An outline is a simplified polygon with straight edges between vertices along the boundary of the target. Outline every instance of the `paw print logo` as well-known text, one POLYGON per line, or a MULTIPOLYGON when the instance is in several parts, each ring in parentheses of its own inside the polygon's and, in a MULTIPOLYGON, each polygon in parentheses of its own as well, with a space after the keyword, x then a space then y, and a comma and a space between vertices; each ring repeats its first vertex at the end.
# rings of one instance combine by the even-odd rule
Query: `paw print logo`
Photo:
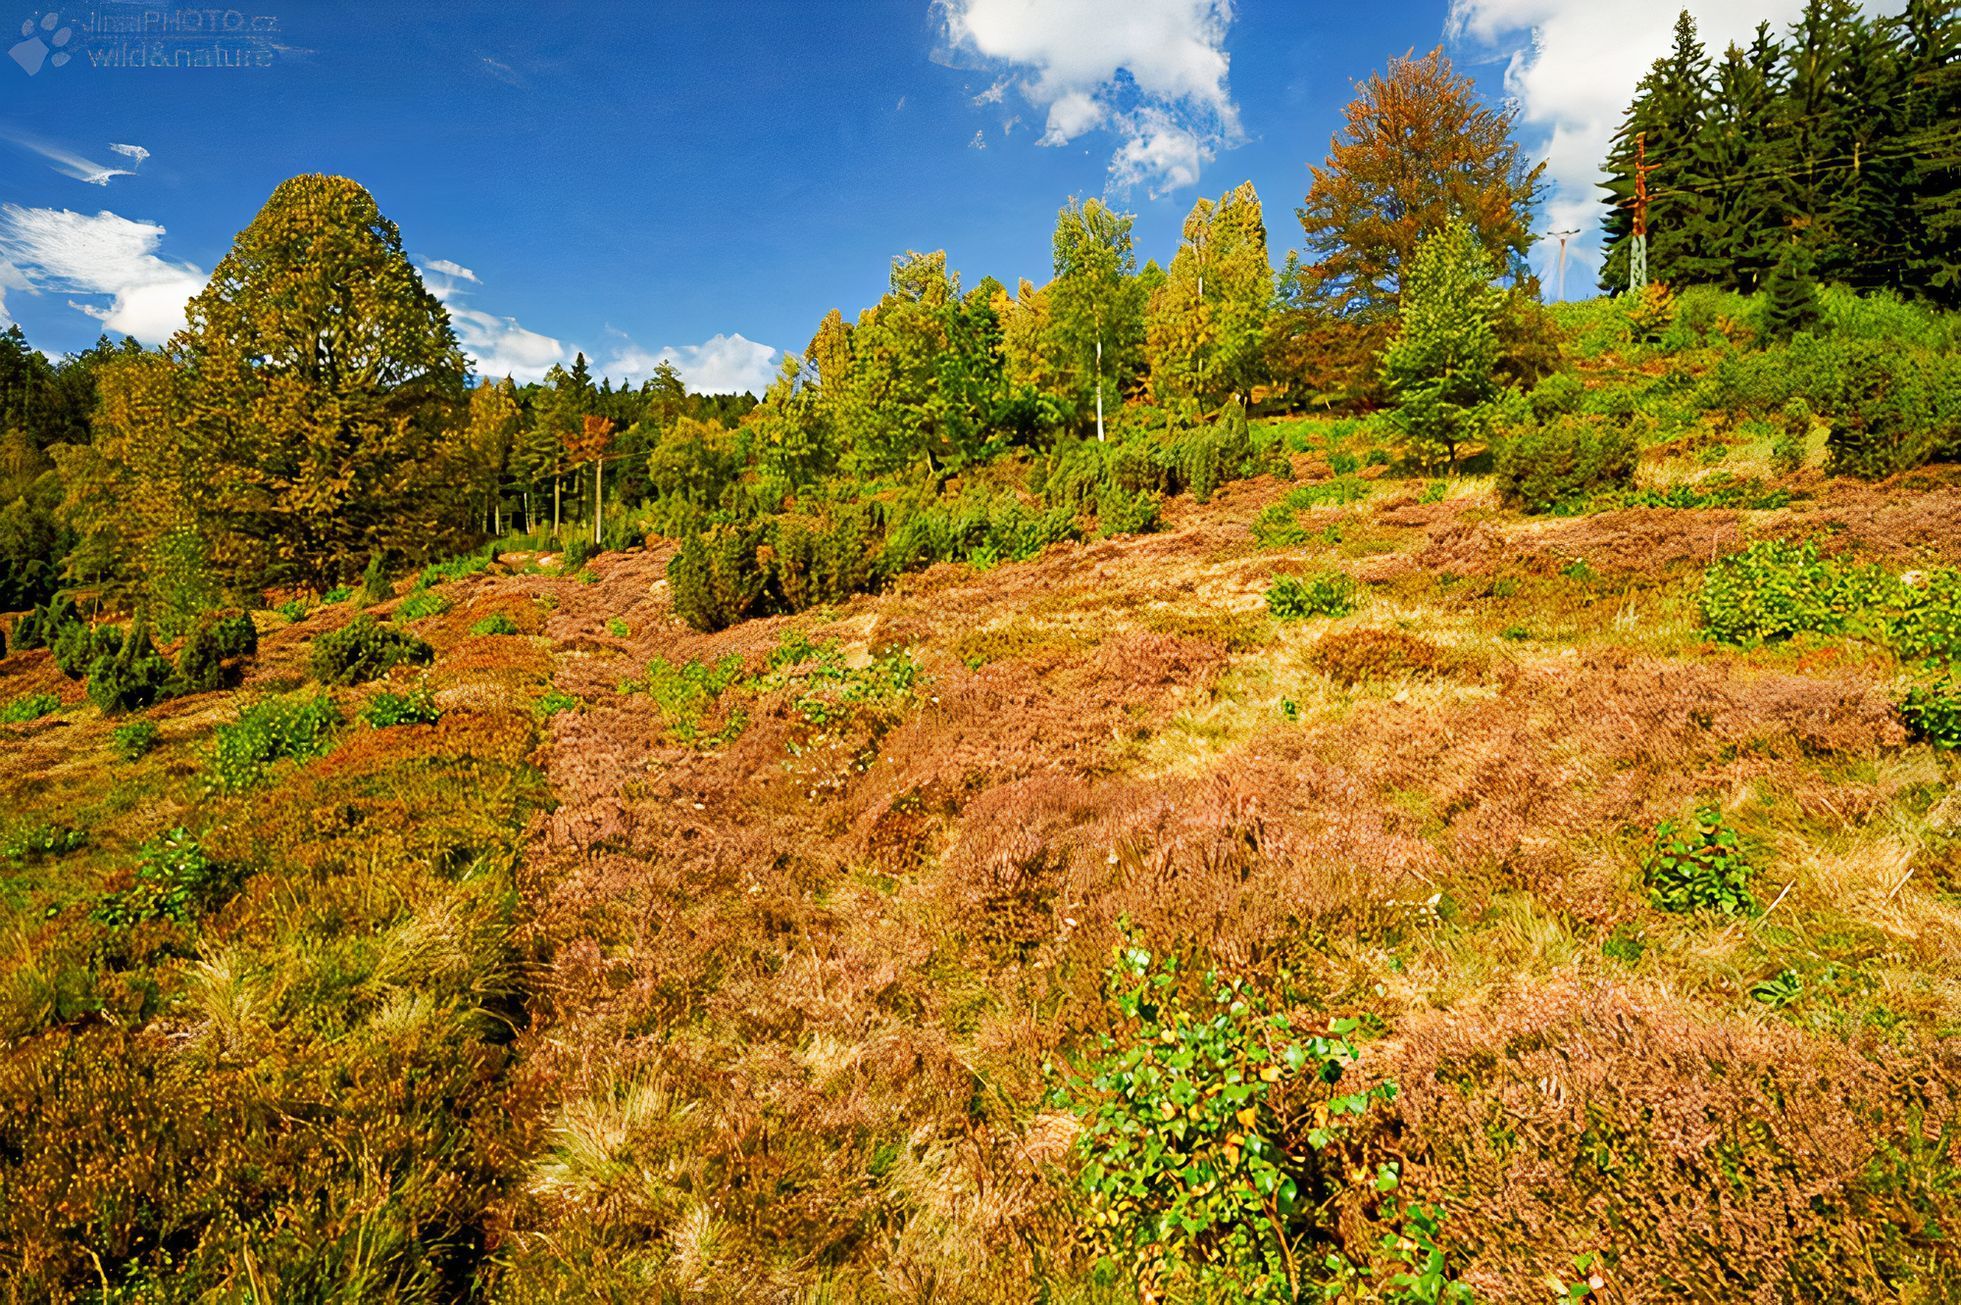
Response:
POLYGON ((62 25, 59 13, 51 10, 40 17, 38 22, 32 17, 21 24, 22 40, 9 49, 8 54, 29 76, 36 75, 45 66, 59 67, 70 61, 71 55, 67 48, 74 35, 72 28, 62 25))

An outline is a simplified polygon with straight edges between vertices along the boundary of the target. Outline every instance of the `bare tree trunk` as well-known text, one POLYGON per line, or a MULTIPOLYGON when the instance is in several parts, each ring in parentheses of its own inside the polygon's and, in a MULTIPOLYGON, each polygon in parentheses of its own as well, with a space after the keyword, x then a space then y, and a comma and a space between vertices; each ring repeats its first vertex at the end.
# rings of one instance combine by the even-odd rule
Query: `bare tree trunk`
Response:
POLYGON ((603 458, 594 462, 595 490, 594 500, 595 510, 593 540, 595 545, 603 544, 603 458))

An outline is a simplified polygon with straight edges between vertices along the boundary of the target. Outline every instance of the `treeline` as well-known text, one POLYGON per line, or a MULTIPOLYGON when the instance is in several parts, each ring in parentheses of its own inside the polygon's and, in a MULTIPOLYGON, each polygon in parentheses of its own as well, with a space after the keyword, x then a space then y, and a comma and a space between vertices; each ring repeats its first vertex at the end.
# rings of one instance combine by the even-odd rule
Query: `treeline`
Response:
POLYGON ((1628 285, 1638 139, 1645 138, 1649 200, 1649 275, 1672 286, 1711 285, 1748 292, 1763 287, 1781 258, 1795 258, 1806 275, 1865 291, 1885 289, 1951 306, 1961 303, 1961 4, 1954 0, 1910 0, 1895 17, 1869 17, 1851 0, 1811 0, 1781 40, 1765 22, 1749 43, 1709 57, 1686 10, 1677 21, 1673 50, 1643 78, 1610 152, 1603 289, 1618 293, 1628 285))

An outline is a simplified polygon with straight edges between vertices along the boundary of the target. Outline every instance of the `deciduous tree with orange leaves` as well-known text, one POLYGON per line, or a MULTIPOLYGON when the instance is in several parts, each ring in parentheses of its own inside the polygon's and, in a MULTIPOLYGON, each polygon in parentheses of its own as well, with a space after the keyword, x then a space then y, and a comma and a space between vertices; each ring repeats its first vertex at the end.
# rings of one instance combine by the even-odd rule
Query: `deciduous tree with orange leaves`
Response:
POLYGON ((1395 310, 1405 273, 1422 238, 1456 218, 1465 221, 1495 265, 1507 268, 1530 248, 1532 209, 1540 193, 1544 163, 1529 166, 1512 135, 1515 110, 1496 110, 1481 102, 1471 78, 1457 76, 1440 47, 1420 59, 1407 54, 1364 82, 1346 112, 1346 128, 1334 137, 1325 163, 1309 168, 1314 179, 1299 214, 1311 263, 1305 270, 1304 288, 1315 303, 1344 316, 1379 316, 1395 310))

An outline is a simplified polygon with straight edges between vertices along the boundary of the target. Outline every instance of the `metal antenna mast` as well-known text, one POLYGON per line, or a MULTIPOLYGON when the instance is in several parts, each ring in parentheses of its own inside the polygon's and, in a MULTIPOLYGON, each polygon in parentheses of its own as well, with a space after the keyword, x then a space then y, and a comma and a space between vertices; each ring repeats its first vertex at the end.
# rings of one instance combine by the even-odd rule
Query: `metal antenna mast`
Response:
POLYGON ((1556 277, 1557 297, 1560 302, 1565 302, 1564 281, 1567 263, 1568 241, 1581 233, 1577 230, 1562 230, 1547 233, 1559 242, 1556 277))
POLYGON ((1654 168, 1646 162, 1645 131, 1637 134, 1636 141, 1635 190, 1629 276, 1629 289, 1638 292, 1648 284, 1647 218, 1649 198, 1647 184, 1648 174, 1654 168))

